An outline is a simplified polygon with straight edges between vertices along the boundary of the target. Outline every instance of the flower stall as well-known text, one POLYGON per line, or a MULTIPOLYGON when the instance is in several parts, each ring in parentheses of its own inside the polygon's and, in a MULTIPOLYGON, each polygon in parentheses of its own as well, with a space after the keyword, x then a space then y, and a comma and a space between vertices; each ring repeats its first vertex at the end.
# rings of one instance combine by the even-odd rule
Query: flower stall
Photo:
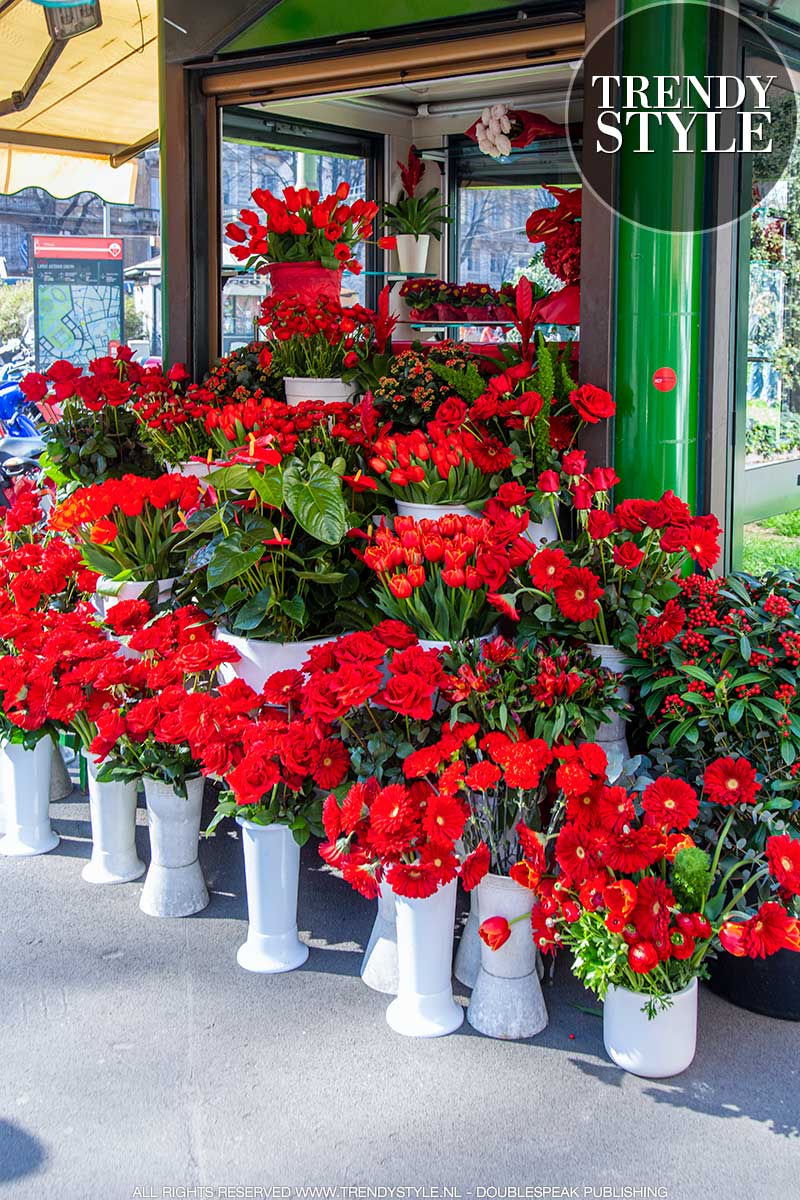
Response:
MULTIPOLYGON (((602 431, 617 409, 609 391, 577 377, 575 349, 547 324, 577 324, 581 193, 553 187, 553 204, 530 215, 526 232, 563 288, 549 298, 526 274, 498 289, 408 276, 399 291, 418 320, 438 319, 449 329, 491 315, 508 336, 488 353, 458 337, 403 345, 388 281, 373 308, 347 300, 341 281, 380 222, 422 260, 448 220, 440 190, 422 182, 427 167, 413 146, 402 166, 402 195, 383 210, 341 184, 327 196, 306 187, 254 191, 254 206, 227 228, 236 259, 265 268, 271 283, 254 340, 193 381, 185 368, 138 367, 125 348, 82 369, 64 361, 27 378, 24 391, 51 412, 40 479, 15 484, 0 511, 0 720, 4 854, 46 854, 57 846, 48 808, 50 756, 55 739, 72 737, 87 762, 93 848, 83 881, 129 887, 147 916, 186 917, 209 905, 201 842, 226 830, 225 852, 243 852, 248 923, 235 957, 243 969, 268 976, 298 969, 310 955, 297 923, 298 895, 315 884, 300 849, 376 909, 360 972, 366 986, 389 997, 385 1018, 396 1033, 422 1038, 452 1034, 464 1021, 489 1038, 536 1039, 559 1001, 545 968, 554 953, 601 1002, 607 1055, 625 1070, 657 1078, 686 1070, 695 1053, 699 980, 735 997, 746 966, 773 961, 777 979, 797 978, 800 947, 800 723, 795 675, 800 654, 800 596, 796 577, 711 576, 720 556, 720 524, 676 495, 615 499, 619 474, 586 452, 586 431, 602 431), (146 806, 149 856, 135 842, 139 786, 146 806), (465 1010, 454 996, 453 977, 471 993, 465 1010)), ((475 135, 487 154, 531 133, 524 113, 490 113, 475 135)))

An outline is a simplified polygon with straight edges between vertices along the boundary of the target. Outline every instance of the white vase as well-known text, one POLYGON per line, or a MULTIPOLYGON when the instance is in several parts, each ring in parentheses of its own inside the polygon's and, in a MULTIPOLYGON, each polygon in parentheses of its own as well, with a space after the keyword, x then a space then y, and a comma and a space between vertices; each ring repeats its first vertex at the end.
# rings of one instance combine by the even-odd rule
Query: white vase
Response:
POLYGON ((70 796, 73 790, 73 783, 65 763, 61 744, 55 743, 51 763, 50 792, 50 801, 55 802, 63 800, 70 796))
POLYGON ((261 973, 277 973, 290 971, 302 965, 308 959, 309 949, 298 937, 297 910, 300 858, 300 849, 289 827, 283 824, 261 825, 236 817, 242 831, 249 924, 247 939, 238 949, 237 960, 240 966, 249 971, 261 973))
POLYGON ((386 882, 380 884, 380 889, 377 904, 377 914, 363 958, 360 972, 363 982, 372 989, 387 994, 398 994, 398 951, 395 894, 386 882))
POLYGON ((86 754, 92 838, 92 855, 82 872, 83 881, 94 884, 112 884, 129 882, 141 877, 145 871, 145 865, 138 857, 135 843, 137 796, 137 781, 126 782, 118 781, 102 782, 97 779, 98 766, 93 756, 86 754))
POLYGON ((219 469, 220 465, 214 461, 210 463, 203 460, 187 460, 172 464, 165 464, 169 473, 181 475, 185 477, 196 477, 201 484, 206 482, 211 473, 219 469))
POLYGON ((661 1010, 651 1020, 643 1009, 647 999, 646 995, 618 987, 611 986, 606 995, 603 1010, 603 1034, 606 1051, 615 1063, 630 1073, 648 1078, 662 1078, 679 1074, 689 1066, 694 1058, 696 1046, 698 987, 696 977, 686 988, 674 994, 668 1007, 661 1010))
POLYGON ((427 650, 444 650, 463 643, 464 642, 476 641, 481 644, 490 640, 494 636, 491 632, 474 639, 467 638, 461 639, 441 640, 418 638, 418 641, 421 648, 427 650))
POLYGON ((198 846, 204 783, 201 777, 186 780, 187 797, 179 796, 172 786, 152 778, 145 777, 144 781, 151 849, 151 859, 140 900, 140 909, 149 915, 159 917, 178 917, 187 916, 204 909, 210 900, 198 859, 198 846))
POLYGON ((154 581, 127 581, 122 583, 100 576, 94 598, 94 604, 101 617, 108 613, 112 607, 123 601, 140 599, 153 585, 157 584, 156 606, 161 606, 170 600, 175 581, 175 577, 154 581))
POLYGON ((398 234, 396 238, 396 247, 400 272, 419 274, 425 273, 430 239, 430 235, 398 234))
POLYGON ((525 536, 539 547, 557 541, 559 537, 558 528, 555 516, 551 513, 545 515, 541 522, 531 522, 525 531, 525 536))
POLYGON ((306 401, 329 402, 350 402, 356 394, 356 386, 354 382, 345 383, 341 378, 284 377, 285 396, 287 405, 294 406, 306 401))
POLYGON ((0 853, 9 856, 29 856, 47 853, 59 844, 59 837, 51 828, 49 813, 51 767, 54 741, 48 736, 43 736, 31 751, 18 744, 5 743, 0 750, 0 791, 4 797, 5 820, 5 834, 0 840, 0 853))
POLYGON ((396 895, 396 909, 398 952, 398 994, 386 1011, 387 1022, 396 1032, 413 1037, 435 1037, 445 1035, 459 1028, 464 1018, 464 1011, 453 999, 451 978, 456 892, 456 880, 452 880, 425 899, 414 899, 396 895))
POLYGON ((259 693, 267 680, 273 673, 290 669, 301 670, 310 648, 336 640, 339 634, 305 641, 285 643, 239 637, 220 627, 215 635, 238 652, 239 658, 238 662, 222 664, 219 675, 223 682, 228 682, 234 678, 240 678, 259 693))
MULTIPOLYGON (((626 734, 627 720, 624 714, 615 713, 611 721, 603 723, 599 726, 592 740, 603 747, 609 755, 617 751, 624 760, 630 757, 626 734)), ((624 677, 626 669, 623 663, 629 653, 607 644, 589 643, 587 647, 594 657, 600 660, 602 666, 615 675, 624 677)), ((627 704, 630 697, 630 687, 621 680, 617 687, 617 695, 627 704)))
MULTIPOLYGON (((494 1038, 515 1039, 534 1037, 547 1026, 548 1016, 536 968, 536 955, 529 920, 522 920, 512 925, 509 939, 498 949, 493 951, 481 940, 481 962, 467 1012, 467 1020, 476 1030, 494 1038)), ((489 874, 477 886, 480 922, 492 916, 505 917, 508 921, 528 915, 535 900, 534 893, 507 877, 489 874)))
POLYGON ((398 515, 410 517, 417 521, 425 519, 436 520, 448 515, 480 517, 480 512, 463 505, 455 504, 417 504, 395 499, 395 505, 398 515))
POLYGON ((477 891, 474 887, 469 894, 470 902, 469 914, 463 928, 456 952, 454 966, 454 974, 456 979, 469 988, 473 988, 479 971, 481 956, 481 943, 479 932, 480 919, 478 913, 478 900, 477 891))

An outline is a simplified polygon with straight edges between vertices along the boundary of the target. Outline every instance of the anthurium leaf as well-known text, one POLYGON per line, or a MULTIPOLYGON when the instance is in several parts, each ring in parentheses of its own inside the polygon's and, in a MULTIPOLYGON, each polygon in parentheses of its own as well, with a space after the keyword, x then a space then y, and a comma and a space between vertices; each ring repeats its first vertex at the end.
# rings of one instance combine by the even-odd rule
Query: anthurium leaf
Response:
POLYGON ((253 489, 266 504, 276 509, 280 509, 283 503, 283 492, 282 473, 279 468, 274 468, 261 472, 252 469, 249 472, 249 479, 253 489))
POLYGON ((270 588, 264 588, 249 599, 239 610, 234 619, 233 626, 235 631, 250 631, 258 627, 264 619, 270 599, 271 593, 270 588))
POLYGON ((301 527, 314 538, 329 545, 336 545, 342 541, 347 531, 347 509, 343 498, 340 478, 326 465, 315 460, 306 465, 293 457, 285 468, 283 483, 284 502, 301 527))
POLYGON ((218 587, 244 574, 252 565, 260 560, 264 552, 264 545, 258 544, 247 549, 242 546, 240 537, 234 534, 217 547, 207 569, 207 580, 209 587, 218 587))
POLYGON ((281 610, 292 620, 298 624, 302 623, 306 614, 305 604, 302 597, 296 595, 292 597, 281 599, 280 604, 281 610))

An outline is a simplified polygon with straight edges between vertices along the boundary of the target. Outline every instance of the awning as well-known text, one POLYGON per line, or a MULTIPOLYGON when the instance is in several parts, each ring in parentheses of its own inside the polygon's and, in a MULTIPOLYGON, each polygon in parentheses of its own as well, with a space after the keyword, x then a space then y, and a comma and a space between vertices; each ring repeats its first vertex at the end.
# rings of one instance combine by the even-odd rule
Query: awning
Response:
POLYGON ((63 197, 90 190, 111 203, 133 203, 136 176, 133 154, 158 140, 158 44, 156 0, 98 0, 102 22, 98 28, 52 45, 44 8, 30 0, 12 0, 0 8, 0 191, 7 194, 29 187, 43 187, 54 196, 63 197))

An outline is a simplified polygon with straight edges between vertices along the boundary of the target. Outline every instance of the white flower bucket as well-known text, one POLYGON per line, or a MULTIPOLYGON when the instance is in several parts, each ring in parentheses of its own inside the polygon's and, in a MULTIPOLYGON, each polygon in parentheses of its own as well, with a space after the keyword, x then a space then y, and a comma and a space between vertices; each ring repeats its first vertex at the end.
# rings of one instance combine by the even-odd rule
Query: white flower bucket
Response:
POLYGON ((173 464, 167 464, 168 473, 197 478, 200 483, 205 483, 212 472, 219 469, 220 464, 214 462, 188 460, 173 464))
POLYGON ((469 914, 463 928, 456 952, 454 966, 454 974, 456 979, 469 988, 473 988, 479 971, 481 958, 481 941, 479 935, 478 894, 474 887, 469 894, 470 902, 469 914))
POLYGON ((400 271, 405 273, 420 274, 425 272, 431 235, 397 234, 396 239, 396 249, 400 271))
POLYGON ((306 401, 329 402, 351 402, 356 394, 356 385, 352 382, 346 383, 340 378, 284 377, 285 396, 287 405, 294 406, 306 401))
POLYGON ((698 997, 697 979, 693 979, 687 987, 671 996, 671 1003, 651 1020, 643 1009, 647 1000, 646 995, 623 988, 611 986, 606 994, 603 1011, 603 1034, 606 1051, 615 1063, 630 1073, 648 1078, 662 1078, 676 1075, 687 1069, 693 1060, 696 1048, 698 997))
POLYGON ((449 515, 480 517, 480 512, 463 505, 455 504, 418 504, 395 499, 395 505, 398 515, 413 518, 416 522, 424 519, 436 520, 449 515))
POLYGON ((32 856, 49 852, 59 844, 59 837, 51 828, 49 813, 51 768, 54 747, 50 736, 43 736, 31 751, 21 745, 7 742, 0 749, 0 791, 3 797, 5 813, 5 834, 0 840, 0 853, 7 856, 32 856))
POLYGON ((199 911, 207 906, 209 897, 198 859, 198 846, 204 783, 203 778, 186 779, 187 797, 178 796, 173 787, 158 780, 146 777, 144 781, 151 849, 151 860, 140 901, 140 909, 149 915, 159 917, 184 917, 199 911))
POLYGON ((453 1032, 463 1023, 464 1011, 453 999, 451 979, 456 892, 456 881, 452 880, 430 897, 414 899, 396 895, 396 907, 399 975, 397 996, 387 1008, 386 1019, 391 1028, 401 1034, 413 1037, 437 1037, 453 1032))
POLYGON ((247 938, 237 951, 237 963, 246 970, 259 973, 277 973, 290 971, 302 965, 308 959, 309 949, 298 937, 297 912, 300 859, 300 849, 288 826, 281 824, 260 825, 237 817, 237 822, 242 830, 249 924, 247 938))
POLYGON ((531 522, 525 531, 525 536, 539 547, 557 541, 559 536, 555 516, 549 512, 541 522, 531 522))
POLYGON ((127 581, 121 584, 102 576, 98 581, 98 586, 93 598, 94 606, 102 618, 113 607, 120 602, 139 599, 157 582, 156 606, 162 606, 170 600, 176 578, 172 577, 156 581, 127 581))
MULTIPOLYGON (((509 939, 497 950, 492 950, 481 941, 481 962, 467 1012, 467 1020, 476 1030, 494 1038, 515 1039, 534 1037, 547 1026, 548 1016, 536 968, 536 955, 529 921, 524 920, 512 925, 509 939)), ((483 878, 477 888, 480 922, 492 916, 501 916, 510 921, 529 912, 535 899, 533 892, 524 888, 508 877, 490 874, 483 878)))
MULTIPOLYGON (((624 760, 630 757, 626 734, 627 720, 624 714, 616 713, 611 721, 601 724, 592 740, 603 747, 608 754, 619 752, 624 760)), ((626 669, 624 665, 628 652, 607 644, 589 643, 587 648, 595 658, 599 659, 605 669, 618 676, 623 677, 626 669)), ((618 696, 626 703, 630 697, 630 687, 621 680, 617 687, 618 696)))
POLYGON ((339 634, 305 641, 285 643, 239 637, 220 627, 216 636, 222 641, 234 648, 239 654, 239 662, 222 664, 219 677, 226 683, 238 677, 259 693, 271 675, 277 672, 292 669, 301 670, 310 648, 336 640, 339 634))
POLYGON ((98 767, 92 755, 86 755, 92 838, 92 856, 81 872, 83 880, 92 884, 113 884, 129 882, 141 877, 145 871, 145 865, 138 857, 135 844, 137 793, 137 782, 110 781, 102 782, 97 779, 98 767))
POLYGON ((387 883, 381 883, 377 904, 378 910, 362 962, 360 973, 364 983, 372 989, 387 994, 396 995, 398 990, 398 955, 395 894, 387 883))

